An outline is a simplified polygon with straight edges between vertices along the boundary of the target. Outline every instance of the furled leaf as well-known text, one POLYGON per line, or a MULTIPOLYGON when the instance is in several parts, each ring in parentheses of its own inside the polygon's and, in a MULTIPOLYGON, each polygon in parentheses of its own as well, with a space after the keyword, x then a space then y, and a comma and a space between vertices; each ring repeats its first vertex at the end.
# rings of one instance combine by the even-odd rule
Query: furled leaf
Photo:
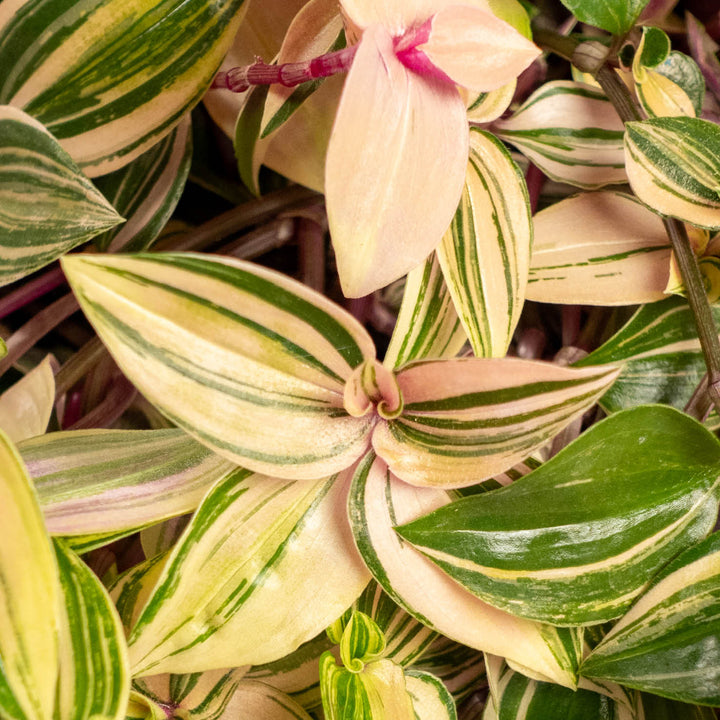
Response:
POLYGON ((653 210, 704 227, 720 226, 720 127, 706 120, 686 117, 663 117, 627 123, 625 141, 626 168, 631 186, 636 195, 653 210))
POLYGON ((461 487, 474 484, 506 470, 543 445, 573 419, 585 412, 612 383, 618 371, 606 368, 585 369, 581 372, 551 364, 515 359, 461 358, 441 361, 412 363, 398 372, 397 381, 404 400, 404 410, 398 418, 376 426, 372 438, 373 447, 398 478, 417 486, 461 487))
POLYGON ((570 633, 509 615, 483 602, 468 592, 407 543, 401 542, 392 525, 407 523, 449 502, 451 496, 445 491, 437 489, 418 489, 399 481, 390 474, 383 462, 370 456, 361 463, 354 478, 349 504, 349 513, 356 542, 366 564, 378 582, 393 600, 422 622, 454 640, 476 649, 489 651, 514 659, 535 676, 571 687, 575 687, 575 670, 579 661, 578 650, 570 633))
POLYGON ((542 86, 529 97, 517 112, 508 119, 495 122, 492 127, 494 133, 502 139, 514 145, 547 175, 556 180, 591 189, 610 183, 626 182, 622 144, 623 124, 607 97, 597 88, 585 84, 567 81, 553 81, 542 86))
POLYGON ((83 174, 68 154, 42 125, 24 112, 12 106, 0 106, 0 285, 8 284, 48 264, 69 250, 124 220, 83 174))
POLYGON ((167 720, 167 715, 164 709, 156 703, 135 690, 131 690, 130 697, 126 713, 126 720, 167 720))
POLYGON ((598 27, 616 35, 621 35, 629 31, 650 0, 561 0, 564 5, 582 22, 598 27))
POLYGON ((397 368, 413 360, 419 359, 452 357, 456 356, 466 342, 466 334, 459 319, 442 273, 436 253, 433 253, 424 264, 417 267, 409 273, 406 280, 402 303, 389 345, 384 358, 384 365, 397 368))
POLYGON ((416 720, 457 720, 457 713, 453 697, 441 681, 429 673, 409 669, 406 673, 406 688, 411 697, 416 720))
POLYGON ((367 614, 355 610, 350 613, 348 620, 332 624, 328 630, 329 637, 335 642, 339 644, 341 662, 345 667, 354 672, 360 672, 365 665, 380 658, 383 654, 386 645, 384 635, 376 623, 367 614), (334 638, 333 634, 340 634, 334 638))
POLYGON ((241 469, 215 486, 205 499, 170 556, 129 637, 130 662, 135 676, 167 672, 180 673, 269 662, 280 658, 313 637, 356 599, 369 579, 353 545, 344 515, 349 479, 348 473, 313 481, 296 482, 255 475, 241 469))
POLYGON ((47 428, 55 402, 55 387, 53 367, 54 360, 53 356, 47 356, 44 360, 13 385, 0 396, 0 427, 14 443, 43 434, 47 428))
POLYGON ((45 125, 87 174, 94 177, 118 169, 160 141, 201 98, 231 43, 244 14, 243 0, 212 2, 205 0, 112 0, 98 4, 93 0, 82 0, 69 4, 55 0, 38 0, 30 5, 17 3, 0 17, 0 36, 4 38, 0 54, 0 65, 5 71, 0 81, 0 101, 20 107, 45 125))
POLYGON ((106 232, 94 240, 100 250, 112 252, 135 252, 144 250, 151 246, 171 216, 182 194, 190 168, 192 149, 191 123, 189 113, 170 134, 133 161, 121 169, 97 179, 96 185, 117 210, 126 218, 126 222, 121 228, 106 232))
POLYGON ((606 191, 581 194, 561 201, 536 214, 534 218, 535 235, 526 297, 537 302, 572 303, 591 305, 632 305, 664 299, 670 270, 671 248, 661 219, 630 195, 606 191))
POLYGON ((56 561, 50 539, 45 529, 36 496, 19 454, 4 434, 0 432, 0 584, 2 590, 0 609, 0 715, 11 720, 52 720, 58 670, 58 634, 61 621, 61 591, 56 561))
POLYGON ((625 685, 684 702, 720 706, 720 646, 717 621, 720 616, 720 533, 715 533, 676 558, 656 577, 650 588, 610 631, 584 662, 581 672, 589 677, 618 681, 625 685))
POLYGON ((60 668, 56 714, 57 720, 89 720, 100 717, 110 720, 124 720, 129 698, 130 680, 126 643, 122 624, 113 603, 97 577, 63 541, 55 540, 55 547, 67 616, 66 622, 61 624, 60 643, 60 668))
POLYGON ((476 357, 505 357, 524 303, 533 233, 526 185, 523 177, 504 145, 491 134, 475 128, 470 129, 470 154, 463 193, 455 216, 438 249, 438 255, 449 290, 476 357))
POLYGON ((341 470, 356 460, 367 446, 373 416, 351 417, 343 410, 344 385, 354 369, 376 353, 368 334, 350 315, 319 294, 281 274, 238 260, 187 254, 168 255, 150 254, 134 256, 89 256, 66 258, 64 266, 82 306, 125 373, 161 412, 210 447, 240 465, 277 476, 312 479, 341 470))
POLYGON ((701 538, 713 528, 718 510, 720 442, 694 419, 665 406, 648 406, 621 412, 590 428, 575 441, 528 476, 494 492, 467 497, 408 524, 399 524, 397 532, 480 598, 497 607, 520 616, 561 625, 597 624, 617 617, 641 594, 654 574, 675 555, 701 538))
POLYGON ((37 490, 49 532, 54 535, 73 536, 120 532, 134 529, 194 510, 211 486, 234 470, 235 465, 208 450, 178 429, 134 431, 92 429, 47 434, 21 443, 19 449, 37 490))

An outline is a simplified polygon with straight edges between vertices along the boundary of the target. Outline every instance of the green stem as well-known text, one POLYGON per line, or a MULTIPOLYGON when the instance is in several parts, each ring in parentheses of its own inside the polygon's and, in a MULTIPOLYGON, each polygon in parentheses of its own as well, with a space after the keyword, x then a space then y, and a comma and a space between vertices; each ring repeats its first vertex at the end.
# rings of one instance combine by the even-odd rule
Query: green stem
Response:
MULTIPOLYGON (((689 241, 684 224, 675 218, 663 217, 663 221, 679 267, 687 297, 695 322, 708 373, 708 393, 714 405, 720 412, 720 343, 697 260, 689 241)), ((598 44, 579 43, 576 39, 561 36, 546 30, 538 30, 534 35, 536 42, 576 64, 581 65, 580 69, 592 73, 624 122, 639 121, 643 119, 643 115, 635 99, 614 70, 597 51, 598 44)))

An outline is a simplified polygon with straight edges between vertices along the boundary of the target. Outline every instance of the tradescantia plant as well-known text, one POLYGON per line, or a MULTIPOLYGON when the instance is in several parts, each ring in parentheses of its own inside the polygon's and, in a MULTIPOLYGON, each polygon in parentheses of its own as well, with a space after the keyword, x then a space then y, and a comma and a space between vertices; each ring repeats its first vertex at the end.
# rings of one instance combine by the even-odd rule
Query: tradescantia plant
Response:
POLYGON ((470 720, 713 720, 720 705, 720 440, 720 346, 716 324, 720 294, 720 68, 712 23, 657 2, 565 0, 561 4, 489 0, 100 1, 5 0, 0 10, 0 375, 0 717, 15 720, 470 720))

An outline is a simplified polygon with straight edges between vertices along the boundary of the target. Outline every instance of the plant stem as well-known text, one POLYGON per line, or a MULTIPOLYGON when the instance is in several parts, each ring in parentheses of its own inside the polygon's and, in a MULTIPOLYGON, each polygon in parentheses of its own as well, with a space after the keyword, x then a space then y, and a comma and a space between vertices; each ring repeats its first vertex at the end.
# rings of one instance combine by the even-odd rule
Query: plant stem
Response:
MULTIPOLYGON (((708 372, 708 393, 714 405, 720 410, 720 343, 701 274, 683 222, 674 218, 663 217, 663 222, 677 260, 689 304, 692 311, 708 372)), ((599 53, 597 43, 579 43, 576 39, 560 36, 546 30, 539 29, 535 34, 536 41, 579 66, 581 70, 592 72, 598 82, 624 122, 639 121, 644 118, 635 99, 615 71, 599 53)))

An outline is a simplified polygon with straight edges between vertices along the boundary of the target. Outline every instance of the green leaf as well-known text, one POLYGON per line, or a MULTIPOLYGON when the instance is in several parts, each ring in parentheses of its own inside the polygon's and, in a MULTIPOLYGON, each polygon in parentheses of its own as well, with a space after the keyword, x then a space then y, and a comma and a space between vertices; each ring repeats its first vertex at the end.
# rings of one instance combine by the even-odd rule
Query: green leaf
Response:
POLYGON ((357 611, 353 611, 343 629, 340 641, 340 658, 345 667, 355 672, 361 671, 368 662, 378 659, 384 652, 386 644, 384 635, 376 623, 367 614, 357 611))
POLYGON ((145 250, 153 244, 172 214, 182 194, 190 168, 192 152, 192 138, 190 116, 188 113, 176 128, 150 149, 121 169, 97 179, 95 184, 111 203, 127 220, 121 228, 106 232, 95 239, 95 244, 101 251, 116 252, 136 252, 145 250))
POLYGON ((38 122, 17 108, 9 106, 0 106, 0 285, 6 285, 48 264, 66 252, 119 223, 124 220, 84 175, 54 137, 38 122))
POLYGON ((647 693, 638 693, 638 699, 637 720, 716 720, 717 716, 711 708, 683 703, 647 693))
POLYGON ((457 581, 486 602, 520 616, 560 625, 597 624, 617 617, 641 594, 654 574, 676 554, 712 530, 718 510, 720 442, 699 423, 676 410, 661 406, 648 406, 621 412, 594 426, 541 467, 507 487, 489 493, 467 497, 397 529, 398 534, 428 556, 457 581))
POLYGON ((67 615, 60 637, 60 669, 56 715, 57 720, 90 720, 96 716, 111 720, 121 720, 125 717, 130 691, 130 678, 125 638, 122 624, 111 599, 97 577, 70 548, 61 541, 55 540, 55 548, 67 615))
POLYGON ((505 357, 524 303, 533 233, 526 185, 523 176, 503 144, 491 134, 475 128, 470 129, 470 153, 464 189, 456 214, 437 252, 446 282, 476 357, 505 357))
POLYGON ((653 210, 704 227, 720 226, 720 126, 705 120, 688 117, 661 117, 626 124, 625 148, 626 168, 631 186, 636 195, 653 210))
POLYGON ((436 253, 432 253, 424 264, 412 270, 407 276, 402 302, 398 316, 384 360, 385 366, 398 368, 413 360, 420 359, 454 357, 459 353, 467 339, 444 279, 436 253))
POLYGON ((582 22, 598 27, 616 35, 621 35, 629 31, 650 0, 561 0, 564 5, 582 22))
MULTIPOLYGON (((135 677, 166 672, 180 673, 271 662, 282 657, 313 637, 349 606, 362 591, 370 578, 355 550, 344 515, 350 476, 346 474, 307 482, 285 481, 239 470, 217 484, 206 497, 173 550, 134 625, 129 641, 130 660, 135 677)), ((129 606, 135 605, 131 583, 137 584, 137 580, 126 583, 129 606)))
POLYGON ((646 26, 642 28, 642 37, 633 59, 633 71, 642 68, 655 68, 666 60, 671 50, 671 43, 667 34, 660 28, 646 26))
POLYGON ((112 172, 143 153, 164 137, 203 96, 233 39, 246 9, 243 0, 212 2, 205 0, 110 0, 100 3, 95 0, 80 0, 69 5, 57 0, 35 0, 15 5, 0 19, 0 66, 5 70, 0 81, 0 102, 18 106, 44 124, 88 175, 96 176, 112 172))
POLYGON ((566 81, 554 81, 545 84, 535 91, 511 117, 494 123, 491 129, 498 137, 514 145, 547 175, 553 179, 588 189, 594 189, 610 183, 626 183, 622 144, 624 127, 612 105, 600 89, 581 83, 566 81))
POLYGON ((270 85, 257 85, 248 90, 248 97, 236 121, 234 133, 234 150, 237 161, 238 172, 243 183, 254 195, 259 196, 258 175, 261 164, 261 158, 257 148, 260 134, 265 103, 270 89, 270 85))
POLYGON ((677 557, 654 579, 652 585, 595 648, 583 664, 581 672, 588 677, 613 680, 632 687, 684 702, 720 706, 720 645, 718 631, 718 618, 720 614, 720 533, 715 533, 677 557))
POLYGON ((0 431, 0 586, 3 592, 0 607, 0 715, 11 720, 52 720, 58 670, 59 645, 58 634, 61 621, 61 592, 55 556, 32 485, 19 455, 9 440, 0 431))
POLYGON ((243 261, 190 254, 130 256, 77 256, 64 259, 64 267, 81 305, 126 375, 161 412, 209 447, 242 466, 276 476, 311 480, 349 467, 366 449, 374 417, 350 417, 342 407, 345 384, 355 368, 376 354, 368 333, 353 317, 320 294, 280 274, 243 261))
POLYGON ((114 534, 130 531, 194 510, 212 485, 235 469, 235 465, 211 452, 178 429, 129 431, 91 429, 46 434, 23 442, 18 447, 33 479, 50 534, 65 536, 78 536, 98 534, 114 534))

